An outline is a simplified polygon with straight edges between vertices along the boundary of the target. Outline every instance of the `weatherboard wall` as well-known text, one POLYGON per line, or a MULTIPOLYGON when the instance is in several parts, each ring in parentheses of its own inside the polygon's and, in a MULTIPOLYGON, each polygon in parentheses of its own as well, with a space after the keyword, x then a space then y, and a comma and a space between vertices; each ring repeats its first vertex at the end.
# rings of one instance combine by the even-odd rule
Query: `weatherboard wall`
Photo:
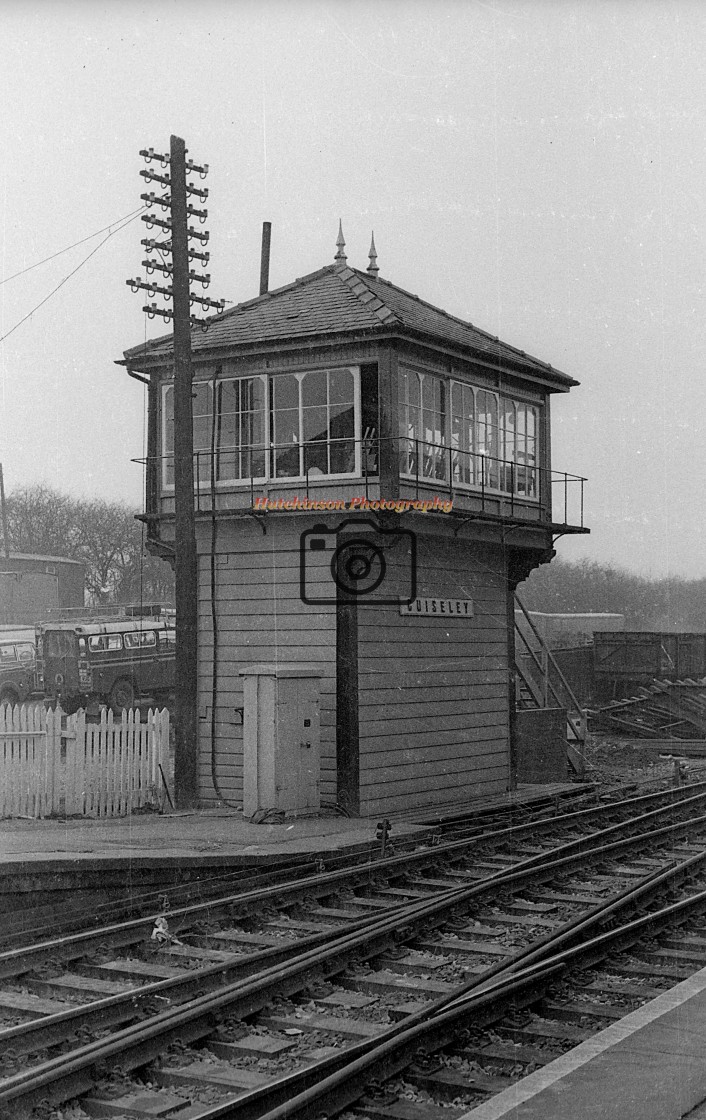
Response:
POLYGON ((200 798, 205 807, 224 800, 242 808, 243 780, 243 728, 239 710, 243 705, 243 680, 239 671, 251 664, 288 662, 314 664, 321 666, 321 803, 334 803, 336 790, 335 675, 336 631, 335 606, 309 606, 301 602, 299 580, 299 537, 310 521, 306 518, 284 518, 275 516, 276 526, 268 523, 266 535, 255 518, 218 521, 215 543, 215 610, 217 631, 215 733, 212 739, 213 684, 213 617, 210 526, 199 525, 199 657, 198 661, 200 798), (214 786, 213 770, 219 791, 214 786))
MULTIPOLYGON (((402 616, 398 607, 358 604, 358 669, 360 813, 367 815, 448 804, 507 790, 509 782, 509 688, 505 562, 501 548, 476 541, 456 539, 450 534, 440 537, 417 535, 417 576, 419 596, 458 601, 473 600, 473 617, 440 615, 402 616)), ((390 576, 402 590, 408 576, 399 562, 390 576)))

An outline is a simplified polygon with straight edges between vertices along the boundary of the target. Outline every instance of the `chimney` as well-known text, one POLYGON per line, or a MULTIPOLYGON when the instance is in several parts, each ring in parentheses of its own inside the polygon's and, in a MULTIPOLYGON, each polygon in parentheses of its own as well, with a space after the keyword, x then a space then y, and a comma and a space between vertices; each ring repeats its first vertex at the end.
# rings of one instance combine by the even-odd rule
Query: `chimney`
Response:
POLYGON ((271 222, 263 222, 262 235, 260 276, 260 285, 259 294, 262 295, 268 293, 269 281, 270 248, 271 238, 271 222))

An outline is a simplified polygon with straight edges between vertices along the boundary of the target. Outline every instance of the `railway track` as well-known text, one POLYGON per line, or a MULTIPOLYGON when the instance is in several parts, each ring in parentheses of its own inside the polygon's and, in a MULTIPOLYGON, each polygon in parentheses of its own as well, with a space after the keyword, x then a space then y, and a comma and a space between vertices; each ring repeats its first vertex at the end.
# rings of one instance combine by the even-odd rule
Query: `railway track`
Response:
MULTIPOLYGON (((138 867, 132 867, 130 891, 121 890, 101 871, 73 872, 74 884, 68 889, 57 890, 57 871, 31 872, 32 891, 12 891, 10 879, 3 884, 0 924, 0 951, 61 932, 99 927, 158 911, 165 903, 172 909, 245 889, 269 885, 315 874, 322 862, 318 857, 282 859, 265 873, 256 866, 227 869, 193 867, 165 876, 160 884, 142 883, 138 867), (86 878, 95 885, 86 889, 86 878)), ((580 786, 525 803, 518 801, 509 805, 489 806, 420 818, 419 823, 429 829, 427 835, 439 840, 470 838, 541 818, 567 813, 596 801, 596 789, 580 786)), ((379 845, 372 844, 326 857, 325 866, 329 871, 366 862, 378 857, 379 845)), ((408 852, 426 844, 423 834, 395 837, 395 850, 408 852)))
POLYGON ((90 1115, 205 1116, 213 1098, 237 1099, 238 1115, 260 1116, 286 1090, 281 1078, 326 1078, 328 1064, 347 1063, 357 1047, 372 1045, 398 1022, 407 1026, 505 971, 574 930, 589 911, 593 922, 618 900, 635 907, 634 883, 669 891, 678 876, 697 875, 705 856, 686 841, 706 834, 706 790, 696 787, 670 795, 650 795, 617 807, 579 811, 564 818, 499 831, 493 840, 455 841, 429 851, 397 856, 369 867, 342 870, 278 888, 280 911, 270 907, 273 891, 255 891, 185 910, 177 944, 167 939, 156 948, 144 919, 113 928, 111 946, 95 941, 96 931, 0 956, 1 1001, 11 994, 54 1004, 59 990, 64 1006, 33 1007, 35 1019, 11 1023, 1 1033, 0 1116, 27 1116, 44 1100, 43 1108, 83 1093, 90 1115), (680 867, 670 880, 658 878, 677 856, 680 867), (551 834, 567 828, 571 837, 558 847, 551 834), (129 957, 115 960, 116 943, 129 950, 129 957), (617 813, 630 818, 597 829, 617 813), (122 990, 103 988, 121 976, 122 990), (218 914, 231 925, 216 925, 218 914))
MULTIPOLYGON (((287 867, 285 871, 230 880, 211 879, 203 889, 217 895, 179 906, 180 891, 158 895, 159 909, 149 907, 155 896, 145 897, 146 911, 137 917, 58 937, 36 937, 0 952, 0 1025, 12 1025, 13 1010, 19 1018, 47 1013, 41 1005, 33 1006, 32 989, 76 960, 89 969, 96 955, 105 969, 114 964, 114 973, 103 978, 120 982, 120 957, 132 959, 135 950, 153 960, 156 952, 171 951, 173 968, 226 959, 234 954, 253 953, 316 933, 334 931, 343 924, 394 905, 506 870, 521 860, 539 862, 559 843, 581 844, 594 833, 609 827, 642 829, 653 819, 667 819, 676 806, 697 816, 706 801, 706 784, 632 798, 619 803, 566 813, 463 838, 431 843, 382 859, 342 857, 327 871, 310 863, 287 867), (29 975, 26 1008, 18 1000, 2 1002, 7 983, 29 975), (309 912, 314 907, 316 923, 296 922, 296 910, 309 912), (253 914, 265 906, 268 916, 264 923, 253 914), (284 919, 265 931, 258 927, 273 925, 275 909, 284 919)), ((74 986, 77 997, 82 988, 90 995, 89 985, 78 983, 74 986)), ((54 984, 53 999, 61 999, 61 985, 54 984)), ((71 998, 70 976, 63 987, 71 998)), ((188 899, 192 884, 185 886, 188 899)))

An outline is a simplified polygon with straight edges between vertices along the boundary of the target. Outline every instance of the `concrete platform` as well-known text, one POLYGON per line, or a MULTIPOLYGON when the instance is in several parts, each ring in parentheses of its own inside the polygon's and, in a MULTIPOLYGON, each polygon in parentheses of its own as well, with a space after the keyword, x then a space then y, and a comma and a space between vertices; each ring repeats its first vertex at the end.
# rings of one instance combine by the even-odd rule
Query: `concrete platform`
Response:
MULTIPOLYGON (((350 818, 329 812, 314 816, 288 818, 281 823, 253 823, 237 810, 219 809, 188 812, 158 813, 134 813, 123 817, 56 820, 19 818, 0 820, 0 876, 20 866, 38 868, 49 863, 54 870, 79 864, 108 866, 118 860, 148 865, 171 863, 202 865, 217 862, 225 866, 252 866, 300 856, 325 857, 342 851, 374 847, 378 818, 350 818)), ((526 785, 513 792, 446 807, 449 813, 486 812, 501 809, 517 809, 567 793, 593 789, 570 783, 558 783, 550 785, 526 785)), ((391 839, 417 837, 430 833, 442 815, 442 810, 416 811, 407 816, 393 818, 391 839)))
MULTIPOLYGON (((274 870, 279 867, 330 860, 338 856, 380 851, 375 829, 379 818, 349 818, 333 814, 287 819, 281 823, 254 824, 235 809, 220 809, 199 812, 137 813, 121 818, 51 820, 23 819, 0 820, 0 907, 55 902, 72 891, 121 891, 203 881, 210 876, 238 873, 238 869, 274 870)), ((452 808, 477 811, 480 821, 484 812, 515 808, 521 814, 524 806, 553 799, 564 793, 593 789, 569 783, 526 786, 514 792, 452 808)), ((403 845, 432 836, 440 811, 435 809, 427 819, 419 812, 409 818, 394 818, 390 839, 403 845)))
POLYGON ((706 1120, 706 968, 668 991, 487 1102, 468 1111, 460 1120, 634 1120, 706 1120))

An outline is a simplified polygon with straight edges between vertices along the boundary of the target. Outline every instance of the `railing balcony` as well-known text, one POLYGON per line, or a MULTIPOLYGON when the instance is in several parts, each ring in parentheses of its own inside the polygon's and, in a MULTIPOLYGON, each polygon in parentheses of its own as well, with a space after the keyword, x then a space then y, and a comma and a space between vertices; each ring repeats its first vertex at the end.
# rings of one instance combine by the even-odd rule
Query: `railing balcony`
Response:
MULTIPOLYGON (((282 445, 245 445, 193 451, 195 506, 198 513, 215 508, 254 508, 257 496, 286 497, 297 495, 308 498, 364 496, 367 500, 399 498, 423 499, 436 496, 452 501, 455 512, 471 512, 520 521, 531 521, 584 532, 584 487, 586 480, 580 476, 548 469, 518 455, 512 460, 405 437, 366 439, 332 439, 282 445)), ((168 513, 174 506, 174 453, 136 460, 147 468, 148 513, 168 513)))

